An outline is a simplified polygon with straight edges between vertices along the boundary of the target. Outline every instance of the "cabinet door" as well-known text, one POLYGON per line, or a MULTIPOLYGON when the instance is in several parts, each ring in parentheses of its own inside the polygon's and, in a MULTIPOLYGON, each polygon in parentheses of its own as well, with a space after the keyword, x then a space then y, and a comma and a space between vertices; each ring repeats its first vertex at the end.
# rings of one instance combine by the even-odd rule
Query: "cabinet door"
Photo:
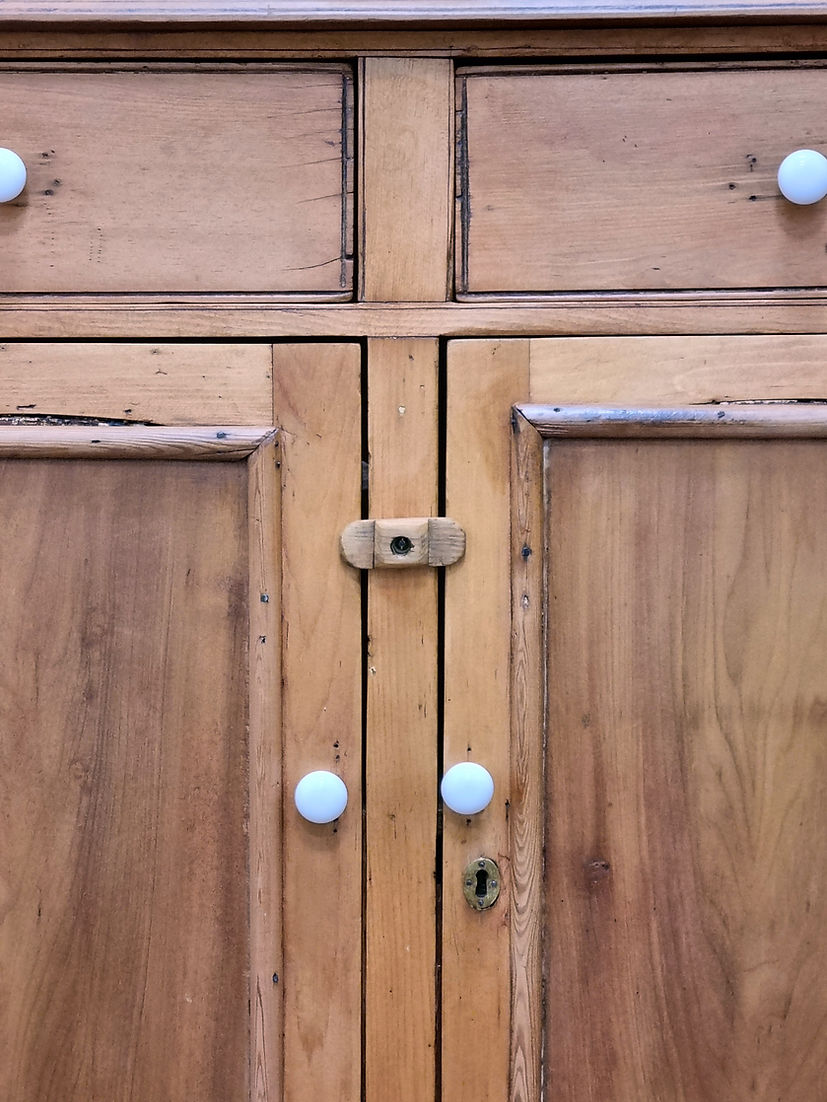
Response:
MULTIPOLYGON (((607 392, 622 375, 633 398, 650 361, 671 346, 614 341, 617 372, 590 375, 589 340, 579 342, 581 380, 562 369, 571 342, 461 342, 449 354, 449 427, 462 411, 489 421, 486 451, 462 456, 459 423, 449 432, 448 510, 461 517, 461 498, 468 504, 468 579, 446 581, 446 760, 471 755, 493 769, 499 797, 478 821, 445 821, 444 1070, 457 1058, 473 1076, 474 1060, 461 1052, 463 1031, 487 1052, 505 1098, 582 1100, 766 1098, 809 1099, 818 1095, 827 1044, 822 973, 827 953, 823 813, 827 788, 824 709, 827 630, 824 517, 827 506, 827 419, 820 404, 744 402, 679 407, 681 389, 764 397, 770 373, 742 370, 760 348, 745 337, 717 350, 706 340, 683 356, 683 371, 661 359, 653 409, 564 406, 577 391, 607 392), (479 853, 499 859, 506 889, 501 913, 463 911, 456 881, 462 861, 479 853), (511 401, 517 387, 536 398, 553 374, 562 401, 490 413, 484 395, 511 401), (469 1017, 467 977, 472 964, 486 1001, 469 1017), (486 617, 490 630, 476 649, 476 676, 458 641, 478 637, 486 617), (483 606, 469 612, 462 590, 475 584, 483 606)), ((804 354, 782 385, 812 388, 804 354)), ((794 350, 764 337, 769 362, 794 350)))
POLYGON ((361 488, 360 353, 358 346, 124 346, 4 346, 0 351, 30 412, 6 416, 0 430, 0 490, 2 501, 0 622, 4 643, 0 706, 0 1096, 22 1102, 264 1101, 358 1097, 361 1065, 361 637, 359 576, 338 558, 338 533, 359 513, 361 488), (336 823, 313 825, 299 818, 291 794, 301 776, 316 768, 337 772, 349 787, 349 806, 336 823), (260 428, 98 423, 130 405, 141 417, 196 419, 198 410, 223 408, 237 421, 253 407, 272 417, 260 428), (84 410, 80 417, 56 417, 53 410, 84 410))

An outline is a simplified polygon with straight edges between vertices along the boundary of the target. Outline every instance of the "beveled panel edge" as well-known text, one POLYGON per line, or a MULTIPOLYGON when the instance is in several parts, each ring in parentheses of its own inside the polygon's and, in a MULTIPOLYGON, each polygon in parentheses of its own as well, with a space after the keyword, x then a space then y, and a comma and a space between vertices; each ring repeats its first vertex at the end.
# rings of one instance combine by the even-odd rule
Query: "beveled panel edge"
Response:
POLYGON ((641 407, 560 406, 521 404, 514 407, 515 413, 529 421, 541 435, 547 438, 622 438, 647 439, 717 438, 722 437, 740 439, 782 437, 827 438, 827 402, 805 402, 765 401, 723 403, 681 408, 641 407))
POLYGON ((259 447, 277 435, 273 427, 226 426, 160 427, 139 425, 129 426, 98 426, 15 424, 0 424, 0 459, 158 459, 181 460, 238 460, 246 458, 259 447))

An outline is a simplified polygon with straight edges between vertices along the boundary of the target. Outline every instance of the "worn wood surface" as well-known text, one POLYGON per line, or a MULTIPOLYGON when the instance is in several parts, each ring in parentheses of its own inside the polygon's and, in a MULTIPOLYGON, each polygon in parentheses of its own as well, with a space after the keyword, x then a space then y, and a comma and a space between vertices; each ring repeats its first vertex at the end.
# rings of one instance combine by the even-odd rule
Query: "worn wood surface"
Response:
POLYGON ((529 341, 453 342, 448 347, 447 392, 446 511, 462 519, 469 543, 462 563, 445 571, 445 672, 444 767, 469 759, 485 765, 495 780, 494 800, 483 813, 467 818, 443 811, 442 1037, 442 1098, 462 1102, 509 1097, 511 1016, 511 928, 515 918, 509 820, 513 799, 509 731, 510 583, 509 458, 511 405, 529 390, 529 341), (504 883, 499 902, 490 910, 479 913, 469 908, 462 894, 462 873, 470 860, 487 855, 499 862, 504 883))
POLYGON ((440 567, 456 563, 465 554, 465 532, 456 522, 446 517, 426 518, 402 518, 366 520, 351 523, 342 533, 341 542, 342 555, 351 565, 361 569, 388 567, 401 568, 420 566, 440 567), (407 549, 399 550, 393 546, 393 541, 401 536, 411 544, 407 549))
POLYGON ((515 408, 545 437, 554 439, 569 438, 687 439, 821 438, 827 433, 826 405, 820 402, 788 405, 770 403, 746 404, 717 404, 704 407, 642 407, 566 406, 560 407, 520 405, 515 408))
POLYGON ((674 19, 657 25, 590 23, 531 26, 530 31, 502 24, 498 27, 467 26, 446 28, 418 24, 415 28, 299 29, 270 24, 254 29, 225 25, 218 30, 196 29, 185 25, 118 28, 98 23, 93 34, 79 26, 31 22, 15 27, 0 20, 0 50, 5 58, 120 59, 135 52, 146 58, 163 59, 173 56, 202 59, 335 59, 411 51, 430 57, 477 58, 579 57, 589 61, 598 56, 633 57, 704 55, 772 56, 822 52, 827 46, 827 23, 803 22, 710 24, 685 23, 674 19))
POLYGON ((361 195, 362 247, 361 298, 370 301, 443 301, 448 297, 451 279, 453 160, 453 65, 446 59, 391 57, 369 57, 362 62, 361 195))
POLYGON ((512 416, 512 445, 510 475, 511 526, 511 626, 510 682, 512 707, 510 733, 511 773, 511 805, 509 819, 509 847, 512 871, 511 912, 511 960, 510 1101, 527 1102, 540 1098, 544 1080, 542 1069, 543 1037, 543 890, 546 810, 544 802, 545 693, 546 587, 545 485, 536 475, 543 464, 543 440, 533 424, 518 414, 512 416))
POLYGON ((818 504, 827 498, 827 456, 821 442, 577 442, 549 444, 549 732, 547 768, 547 1079, 550 1096, 583 1099, 663 1097, 698 1100, 754 1096, 808 1102, 822 1093, 825 1055, 823 961, 827 951, 822 822, 827 780, 823 733, 824 649, 827 644, 823 523, 818 504))
POLYGON ((124 71, 4 72, 0 76, 4 115, 3 142, 21 156, 28 167, 28 184, 19 198, 0 207, 0 236, 3 242, 0 288, 3 292, 254 291, 334 293, 343 296, 350 288, 351 231, 345 169, 350 153, 350 72, 342 66, 267 71, 181 72, 124 71))
POLYGON ((800 399, 827 399, 827 341, 823 335, 805 333, 793 335, 714 336, 698 335, 688 339, 684 336, 530 340, 531 401, 561 404, 595 401, 607 405, 640 404, 676 406, 700 402, 800 399))
POLYGON ((283 985, 278 981, 283 970, 282 891, 282 801, 285 797, 282 776, 283 740, 281 698, 282 651, 280 633, 281 604, 280 487, 279 467, 281 450, 275 433, 271 433, 248 459, 248 617, 249 777, 250 1034, 250 1102, 283 1102, 283 985), (262 594, 272 595, 273 600, 261 601, 262 594))
MULTIPOLYGON (((435 871, 437 818, 437 663, 438 619, 436 570, 370 572, 368 576, 368 645, 365 815, 367 875, 366 895, 365 1060, 365 1097, 368 1102, 432 1102, 435 1096, 435 980, 436 914, 435 871)), ((368 429, 370 461, 369 503, 372 516, 437 514, 437 342, 432 340, 376 340, 368 343, 368 429)))
POLYGON ((269 345, 198 344, 50 343, 0 343, 0 414, 32 416, 64 415, 167 424, 272 424, 272 359, 269 345))
POLYGON ((329 0, 284 0, 276 7, 267 0, 189 0, 185 3, 175 3, 170 0, 5 0, 2 21, 22 20, 64 23, 147 24, 172 21, 183 23, 251 23, 264 26, 272 23, 293 26, 399 26, 423 24, 454 25, 497 22, 504 25, 579 20, 588 17, 623 21, 656 17, 673 19, 724 18, 729 20, 783 18, 827 18, 827 6, 819 0, 739 0, 731 5, 719 0, 694 0, 674 5, 661 0, 491 0, 466 1, 460 9, 445 0, 396 0, 382 5, 375 0, 348 0, 347 4, 329 0))
POLYGON ((359 345, 284 344, 274 347, 274 399, 280 434, 282 493, 283 716, 284 838, 283 892, 284 960, 284 1102, 316 1102, 320 1099, 359 1099, 361 1078, 362 776, 362 632, 359 575, 339 559, 339 532, 361 509, 361 359, 359 345), (299 817, 292 796, 300 777, 314 769, 328 769, 343 778, 349 793, 348 807, 338 822, 315 826, 299 817))
POLYGON ((0 1095, 23 1102, 108 1102, 112 1099, 189 1098, 247 1101, 249 932, 247 858, 247 464, 140 462, 90 464, 69 459, 60 462, 3 460, 0 621, 10 660, 4 665, 0 731, 0 900, 2 965, 0 1095))
POLYGON ((540 303, 521 302, 445 303, 439 305, 367 303, 320 306, 290 306, 222 299, 212 303, 108 303, 95 297, 67 302, 45 298, 6 300, 2 321, 6 337, 46 340, 56 338, 123 340, 125 335, 156 341, 171 338, 225 340, 229 338, 278 339, 416 336, 458 337, 525 336, 717 334, 827 333, 827 297, 815 292, 747 295, 624 296, 620 295, 562 297, 540 303))
POLYGON ((0 458, 104 459, 147 459, 188 460, 193 459, 231 461, 245 458, 266 439, 270 430, 259 427, 211 427, 196 428, 128 426, 118 427, 4 425, 0 424, 0 458))
POLYGON ((461 144, 462 196, 458 218, 464 241, 458 253, 458 288, 472 293, 665 288, 714 288, 819 286, 827 283, 826 206, 796 207, 780 196, 775 175, 782 159, 798 147, 821 148, 827 138, 821 111, 827 80, 824 69, 561 74, 528 69, 473 71, 460 81, 459 101, 465 120, 461 144))

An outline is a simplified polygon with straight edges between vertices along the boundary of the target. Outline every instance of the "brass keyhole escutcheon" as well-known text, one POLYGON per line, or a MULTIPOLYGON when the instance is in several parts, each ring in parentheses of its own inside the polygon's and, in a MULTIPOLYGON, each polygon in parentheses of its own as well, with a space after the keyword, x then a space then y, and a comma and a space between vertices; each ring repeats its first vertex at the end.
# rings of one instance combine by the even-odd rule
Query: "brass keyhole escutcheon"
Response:
POLYGON ((466 900, 471 908, 477 911, 481 911, 490 908, 496 901, 499 896, 501 882, 500 871, 496 863, 491 858, 481 857, 471 862, 463 872, 463 892, 466 900))

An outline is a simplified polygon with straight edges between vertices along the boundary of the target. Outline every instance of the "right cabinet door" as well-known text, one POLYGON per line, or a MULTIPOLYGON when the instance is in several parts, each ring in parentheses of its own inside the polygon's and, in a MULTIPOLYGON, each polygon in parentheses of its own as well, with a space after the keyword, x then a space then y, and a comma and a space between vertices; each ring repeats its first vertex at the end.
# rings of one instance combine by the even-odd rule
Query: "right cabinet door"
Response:
POLYGON ((499 798, 479 821, 446 822, 445 883, 451 886, 458 860, 472 851, 499 853, 507 889, 501 921, 464 913, 445 895, 443 1012, 446 1064, 459 1048, 468 953, 487 953, 490 993, 508 1007, 509 1029, 490 1027, 492 1059, 506 1064, 510 1098, 593 1100, 810 1100, 821 1096, 827 1041, 823 972, 827 949, 824 810, 827 791, 827 573, 827 409, 817 401, 767 401, 770 373, 759 366, 747 384, 742 365, 763 348, 768 362, 800 350, 802 367, 791 359, 785 388, 813 397, 819 382, 805 364, 823 338, 707 338, 671 363, 672 339, 628 338, 591 346, 591 341, 461 342, 449 357, 449 417, 472 422, 448 432, 448 509, 467 524, 469 581, 450 573, 446 585, 446 762, 460 756, 459 730, 494 772, 499 798), (468 673, 460 639, 480 638, 486 614, 491 642, 477 646, 477 674, 468 673), (469 456, 471 435, 488 418, 486 447, 469 456), (488 531, 475 527, 487 486, 488 531), (493 716, 480 718, 476 697, 488 693, 493 716), (480 595, 473 612, 461 590, 470 583, 480 595), (614 349, 616 373, 595 366, 614 349), (580 355, 579 382, 564 364, 580 355), (611 393, 622 375, 629 402, 611 393), (535 400, 511 407, 516 388, 535 400), (653 394, 647 407, 640 400, 641 379, 653 394), (502 704, 479 681, 497 682, 502 704))

